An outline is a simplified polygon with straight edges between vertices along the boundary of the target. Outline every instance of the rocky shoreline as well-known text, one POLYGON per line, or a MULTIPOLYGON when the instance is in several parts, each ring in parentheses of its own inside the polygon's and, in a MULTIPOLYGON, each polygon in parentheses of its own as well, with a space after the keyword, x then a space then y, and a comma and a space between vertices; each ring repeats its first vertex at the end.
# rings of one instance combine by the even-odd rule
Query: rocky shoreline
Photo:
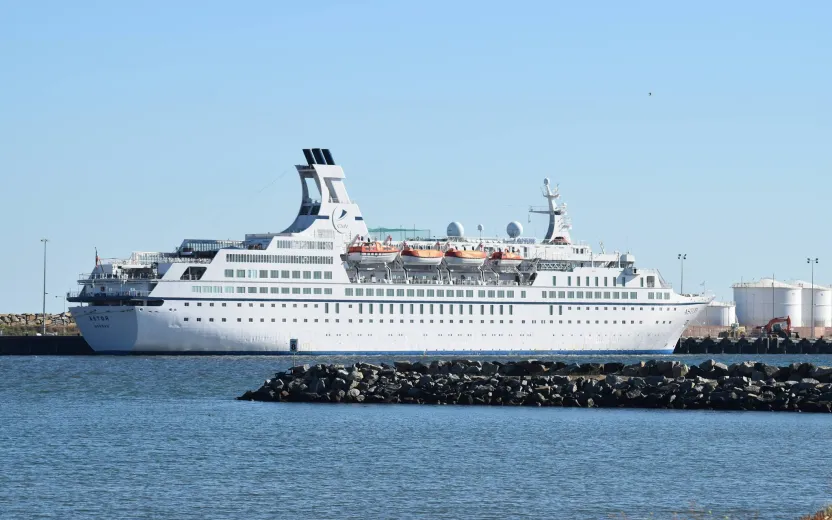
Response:
POLYGON ((832 368, 801 362, 782 367, 751 362, 728 365, 711 360, 692 366, 675 361, 648 361, 635 364, 605 363, 570 364, 559 362, 528 360, 513 362, 485 362, 460 359, 451 361, 413 362, 396 362, 392 365, 364 363, 296 366, 268 380, 257 390, 245 392, 238 400, 273 402, 445 404, 580 407, 786 411, 832 413, 832 368))

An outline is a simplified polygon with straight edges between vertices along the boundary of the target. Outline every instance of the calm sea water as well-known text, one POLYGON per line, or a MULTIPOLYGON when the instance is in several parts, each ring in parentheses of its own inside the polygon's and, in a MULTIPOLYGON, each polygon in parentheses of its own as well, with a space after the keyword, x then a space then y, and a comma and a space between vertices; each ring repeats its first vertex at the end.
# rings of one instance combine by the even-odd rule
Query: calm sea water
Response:
MULTIPOLYGON (((559 409, 429 406, 263 404, 233 400, 291 363, 291 359, 266 357, 101 357, 0 357, 0 518, 588 518, 738 518, 789 519, 811 512, 832 501, 832 417, 824 415, 735 412, 559 409)), ((778 365, 801 360, 832 366, 832 356, 766 356, 764 361, 778 365)), ((355 358, 298 358, 297 362, 354 362, 355 358)), ((688 363, 700 362, 708 356, 678 356, 688 363)), ((721 356, 726 363, 750 358, 746 356, 721 356)), ((633 356, 609 359, 634 363, 633 356)), ((581 363, 592 358, 559 358, 581 363)), ((375 362, 390 361, 383 358, 361 358, 375 362)))

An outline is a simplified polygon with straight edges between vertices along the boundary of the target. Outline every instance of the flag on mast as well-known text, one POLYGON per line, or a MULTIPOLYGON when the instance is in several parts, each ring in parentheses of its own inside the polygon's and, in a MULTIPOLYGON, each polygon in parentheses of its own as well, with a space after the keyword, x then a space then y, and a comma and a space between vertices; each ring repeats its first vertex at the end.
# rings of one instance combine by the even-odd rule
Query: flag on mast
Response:
POLYGON ((95 249, 95 265, 97 268, 100 264, 100 259, 97 250, 97 246, 95 249))

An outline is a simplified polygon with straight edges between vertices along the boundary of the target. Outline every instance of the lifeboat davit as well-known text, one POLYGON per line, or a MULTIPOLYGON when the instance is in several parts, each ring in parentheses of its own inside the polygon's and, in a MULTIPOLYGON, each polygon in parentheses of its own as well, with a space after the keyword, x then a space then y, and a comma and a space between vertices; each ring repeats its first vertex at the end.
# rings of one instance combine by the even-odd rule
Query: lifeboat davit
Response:
POLYGON ((452 248, 445 252, 445 261, 447 266, 452 267, 476 268, 483 265, 487 256, 485 252, 481 250, 461 250, 452 248))
POLYGON ((496 251, 491 256, 491 260, 494 264, 496 266, 500 268, 507 267, 516 267, 524 260, 520 254, 512 252, 496 251))
POLYGON ((361 265, 374 265, 385 264, 394 262, 399 253, 397 248, 383 244, 379 242, 372 242, 372 243, 350 246, 348 249, 347 260, 361 265))
POLYGON ((413 249, 408 247, 401 251, 402 262, 404 266, 413 268, 414 267, 432 267, 437 266, 441 263, 444 256, 442 251, 435 249, 413 249))

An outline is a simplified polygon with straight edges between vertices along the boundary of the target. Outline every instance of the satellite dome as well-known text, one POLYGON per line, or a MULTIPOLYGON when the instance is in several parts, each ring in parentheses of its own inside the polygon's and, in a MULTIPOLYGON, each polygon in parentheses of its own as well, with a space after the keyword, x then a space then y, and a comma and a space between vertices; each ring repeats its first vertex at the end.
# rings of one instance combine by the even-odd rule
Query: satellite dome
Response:
POLYGON ((457 222, 451 222, 447 227, 447 237, 464 237, 464 228, 461 223, 457 222))
POLYGON ((522 225, 516 221, 512 221, 507 225, 506 232, 510 238, 516 238, 522 235, 523 231, 522 225))

